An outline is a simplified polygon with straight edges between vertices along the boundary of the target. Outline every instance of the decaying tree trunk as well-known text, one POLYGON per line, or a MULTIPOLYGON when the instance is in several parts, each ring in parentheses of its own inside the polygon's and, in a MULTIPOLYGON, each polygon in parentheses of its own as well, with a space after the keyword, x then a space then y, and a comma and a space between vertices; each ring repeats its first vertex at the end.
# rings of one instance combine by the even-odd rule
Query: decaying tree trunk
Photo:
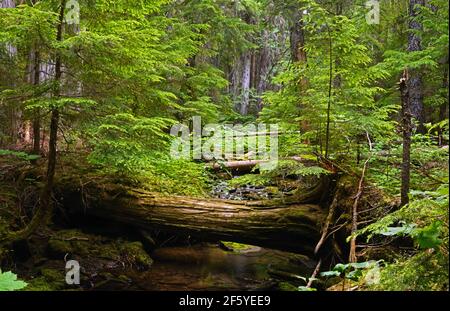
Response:
POLYGON ((319 205, 303 203, 313 201, 318 202, 315 195, 318 190, 306 192, 303 198, 298 197, 299 203, 276 201, 237 201, 183 197, 178 196, 166 197, 142 190, 132 189, 113 184, 96 185, 90 184, 86 194, 72 179, 66 183, 62 183, 58 188, 62 189, 60 194, 63 198, 62 204, 73 215, 83 215, 91 216, 133 226, 140 229, 158 229, 179 234, 186 234, 206 240, 221 240, 232 241, 312 255, 316 244, 320 237, 321 225, 327 213, 319 205))

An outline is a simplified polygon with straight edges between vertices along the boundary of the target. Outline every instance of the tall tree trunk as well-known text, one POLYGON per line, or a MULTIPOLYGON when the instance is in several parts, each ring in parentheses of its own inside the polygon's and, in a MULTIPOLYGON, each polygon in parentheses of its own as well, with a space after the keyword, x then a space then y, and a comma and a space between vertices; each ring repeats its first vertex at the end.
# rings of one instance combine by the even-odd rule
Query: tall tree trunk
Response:
MULTIPOLYGON (((9 129, 10 144, 16 145, 20 143, 21 132, 23 131, 22 124, 22 111, 18 107, 14 105, 8 109, 10 122, 9 129)), ((11 44, 7 43, 6 46, 7 54, 10 58, 14 58, 17 54, 17 48, 11 44)), ((0 2, 0 8, 15 8, 16 4, 14 0, 4 0, 0 2)), ((14 78, 11 82, 12 87, 15 83, 14 78)))
POLYGON ((412 121, 411 123, 412 115, 410 110, 409 95, 408 78, 408 74, 405 69, 404 75, 400 81, 400 87, 402 110, 402 120, 401 120, 403 136, 403 157, 402 161, 401 184, 401 207, 409 203, 410 177, 410 155, 411 143, 412 121))
POLYGON ((256 86, 256 90, 258 97, 256 107, 258 113, 263 109, 262 103, 262 99, 261 97, 267 88, 267 83, 269 71, 270 61, 270 47, 268 47, 269 33, 265 28, 262 32, 262 37, 263 45, 260 50, 258 60, 259 64, 258 69, 258 73, 259 77, 256 86))
MULTIPOLYGON (((40 153, 40 126, 41 128, 40 121, 40 108, 35 111, 33 122, 33 153, 37 155, 41 154, 40 153)), ((33 84, 37 87, 40 83, 40 54, 37 47, 35 47, 34 60, 34 79, 33 84)))
MULTIPOLYGON (((423 90, 422 75, 419 69, 413 69, 415 70, 410 70, 408 83, 409 99, 410 108, 412 116, 417 120, 419 124, 417 130, 418 133, 425 133, 425 119, 423 101, 423 90)), ((426 0, 410 0, 409 5, 409 15, 410 19, 409 24, 409 28, 410 32, 408 38, 408 52, 414 52, 422 50, 420 33, 421 34, 423 30, 422 22, 418 19, 420 10, 419 6, 424 6, 426 0)))
MULTIPOLYGON (((49 144, 48 164, 47 171, 47 180, 40 198, 41 208, 45 211, 42 225, 46 225, 51 217, 53 206, 51 199, 51 194, 54 182, 57 157, 57 141, 59 121, 60 117, 59 110, 57 107, 53 107, 51 113, 50 133, 49 144)), ((53 96, 57 99, 61 94, 61 90, 62 64, 61 55, 57 51, 55 65, 55 80, 56 84, 53 96)), ((60 10, 56 41, 61 42, 63 38, 65 5, 66 7, 66 0, 61 0, 61 6, 60 10)))
MULTIPOLYGON (((53 204, 51 200, 51 196, 54 183, 54 179, 56 167, 57 155, 57 138, 60 114, 58 108, 54 107, 51 111, 50 136, 49 145, 48 163, 46 177, 46 182, 40 196, 40 203, 37 211, 28 225, 22 230, 10 234, 4 239, 0 240, 0 245, 11 242, 25 239, 38 229, 46 226, 50 220, 53 212, 53 204)), ((61 86, 60 86, 62 74, 62 62, 60 53, 57 51, 55 58, 55 75, 54 79, 56 85, 53 94, 56 98, 60 97, 61 91, 61 86)), ((61 4, 57 29, 57 34, 56 41, 61 42, 63 37, 64 23, 64 15, 66 3, 66 0, 61 0, 61 4)))
MULTIPOLYGON (((448 93, 448 84, 449 82, 448 77, 449 73, 448 62, 448 58, 444 69, 444 72, 443 83, 442 88, 447 89, 446 96, 446 101, 442 104, 441 105, 439 111, 439 122, 446 120, 448 117, 448 98, 449 100, 448 93)), ((439 140, 439 146, 443 146, 444 144, 444 128, 440 127, 439 128, 438 132, 439 140)))
POLYGON ((290 37, 291 57, 293 62, 297 62, 306 63, 307 61, 307 57, 305 49, 304 50, 305 44, 305 39, 304 24, 302 20, 303 14, 300 10, 297 10, 296 14, 294 15, 294 19, 292 27, 291 26, 290 37))
POLYGON ((333 88, 333 43, 330 29, 328 29, 329 35, 329 77, 328 94, 327 115, 326 127, 325 148, 325 158, 328 158, 329 154, 330 135, 331 113, 332 92, 333 88))
POLYGON ((243 59, 243 66, 242 89, 242 95, 240 109, 240 114, 246 116, 248 113, 250 102, 250 95, 251 73, 251 51, 249 51, 244 54, 243 59))

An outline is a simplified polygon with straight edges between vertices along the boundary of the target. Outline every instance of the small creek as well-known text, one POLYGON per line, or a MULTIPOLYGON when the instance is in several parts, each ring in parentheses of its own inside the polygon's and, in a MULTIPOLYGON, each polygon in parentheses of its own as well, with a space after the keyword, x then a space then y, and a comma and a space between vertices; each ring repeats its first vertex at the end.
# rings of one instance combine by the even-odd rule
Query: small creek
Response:
POLYGON ((133 272, 127 275, 134 281, 129 289, 142 290, 171 290, 176 291, 189 290, 193 291, 200 290, 276 290, 281 288, 281 279, 276 275, 282 272, 302 275, 308 273, 314 269, 314 263, 303 256, 251 246, 241 250, 226 251, 213 244, 205 244, 188 247, 169 247, 156 250, 152 255, 155 260, 151 268, 144 272, 133 272))

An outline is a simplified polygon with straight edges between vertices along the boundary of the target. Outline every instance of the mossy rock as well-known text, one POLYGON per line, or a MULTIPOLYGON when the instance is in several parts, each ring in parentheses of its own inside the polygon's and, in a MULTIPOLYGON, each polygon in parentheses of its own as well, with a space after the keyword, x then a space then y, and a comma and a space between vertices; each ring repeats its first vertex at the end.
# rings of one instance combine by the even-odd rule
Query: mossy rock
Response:
POLYGON ((153 263, 152 259, 147 253, 144 249, 141 242, 130 242, 120 246, 122 258, 139 268, 143 268, 146 269, 150 267, 153 263))
POLYGON ((49 240, 48 246, 51 254, 59 257, 68 254, 76 254, 81 256, 90 254, 95 246, 99 241, 97 237, 85 234, 77 230, 63 230, 55 233, 49 240))
POLYGON ((120 257, 120 250, 116 247, 115 242, 99 236, 83 233, 77 230, 64 230, 62 231, 58 231, 55 235, 50 238, 48 246, 51 255, 60 258, 66 254, 75 255, 82 257, 97 257, 106 258, 114 260, 118 260, 120 257))
POLYGON ((221 241, 221 242, 225 247, 231 251, 239 253, 242 252, 248 252, 253 250, 257 250, 260 249, 255 247, 255 246, 234 242, 221 241))
POLYGON ((27 280, 28 285, 22 290, 29 291, 52 291, 65 289, 66 285, 65 280, 65 274, 63 270, 59 270, 50 268, 42 268, 40 271, 40 276, 29 280, 27 280))
POLYGON ((95 259, 96 258, 122 262, 135 267, 146 269, 152 265, 153 261, 146 252, 141 242, 130 242, 123 240, 113 240, 98 236, 83 233, 76 230, 66 230, 57 232, 49 241, 49 250, 51 255, 59 259, 67 254, 78 257, 95 259))

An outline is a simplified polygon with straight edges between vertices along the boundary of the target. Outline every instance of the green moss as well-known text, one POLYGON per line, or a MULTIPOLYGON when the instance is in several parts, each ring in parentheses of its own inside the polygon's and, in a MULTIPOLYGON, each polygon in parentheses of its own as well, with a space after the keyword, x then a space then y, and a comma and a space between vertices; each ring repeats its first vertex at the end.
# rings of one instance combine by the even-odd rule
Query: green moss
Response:
POLYGON ((95 237, 88 235, 76 230, 64 230, 62 231, 58 231, 55 235, 50 238, 49 243, 49 248, 52 253, 58 255, 73 254, 84 255, 88 255, 95 242, 95 237))
POLYGON ((271 184, 271 179, 265 176, 257 174, 246 174, 248 175, 243 175, 233 179, 229 181, 229 185, 233 187, 239 187, 247 185, 258 186, 266 186, 271 184))
POLYGON ((280 291, 298 291, 298 288, 295 286, 287 282, 282 282, 278 283, 278 286, 277 286, 280 291))
POLYGON ((148 268, 153 264, 153 261, 149 255, 145 251, 141 242, 130 242, 132 243, 127 243, 121 246, 121 250, 122 256, 123 256, 131 263, 139 267, 148 268))
POLYGON ((382 269, 377 282, 368 287, 369 290, 407 291, 448 291, 449 281, 449 269, 448 254, 444 255, 440 253, 435 254, 427 251, 423 251, 407 259, 400 260, 382 269))
POLYGON ((119 275, 118 280, 125 283, 129 283, 130 282, 130 278, 128 276, 124 275, 119 275))
POLYGON ((220 241, 222 242, 221 243, 225 245, 228 248, 232 250, 237 252, 242 251, 253 249, 255 247, 250 245, 233 242, 220 241))
POLYGON ((58 290, 58 288, 56 288, 51 284, 43 277, 38 277, 27 281, 28 284, 26 288, 23 289, 23 291, 51 291, 58 290))
POLYGON ((108 243, 106 239, 96 235, 86 234, 76 230, 64 230, 56 233, 49 241, 49 247, 51 254, 55 255, 59 257, 68 254, 72 254, 84 257, 98 257, 116 260, 120 259, 120 251, 114 242, 108 243))
POLYGON ((280 193, 280 191, 278 187, 273 187, 274 186, 270 187, 266 187, 265 190, 265 191, 273 195, 276 195, 280 193))
POLYGON ((66 287, 65 279, 65 275, 64 271, 55 269, 47 268, 42 268, 40 271, 40 276, 29 280, 27 280, 28 286, 23 290, 28 291, 50 291, 61 290, 66 287))
POLYGON ((56 239, 50 239, 49 242, 49 247, 52 252, 59 254, 73 253, 73 249, 70 242, 60 240, 56 239))

